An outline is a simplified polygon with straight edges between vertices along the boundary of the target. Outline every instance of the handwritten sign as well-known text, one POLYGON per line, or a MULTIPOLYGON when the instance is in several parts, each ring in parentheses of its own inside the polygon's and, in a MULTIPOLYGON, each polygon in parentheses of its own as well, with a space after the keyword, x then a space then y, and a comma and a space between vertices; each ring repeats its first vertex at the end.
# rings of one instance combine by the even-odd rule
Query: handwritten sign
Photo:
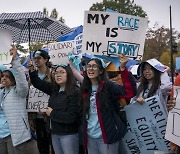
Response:
POLYGON ((170 141, 180 146, 180 86, 174 86, 174 96, 176 100, 176 103, 174 108, 169 112, 168 116, 168 120, 167 125, 165 138, 170 141))
POLYGON ((134 58, 141 59, 143 54, 145 37, 147 25, 147 18, 142 18, 134 16, 123 14, 118 13, 94 11, 86 11, 85 14, 84 18, 83 35, 83 44, 82 51, 85 53, 96 55, 116 55, 122 53, 129 56, 134 58))
POLYGON ((9 50, 11 47, 12 41, 12 37, 11 32, 3 29, 0 29, 0 64, 10 64, 12 57, 11 58, 9 50))
POLYGON ((65 41, 63 42, 57 42, 48 44, 48 49, 50 57, 50 59, 53 65, 64 64, 65 64, 69 63, 68 56, 68 52, 73 52, 74 50, 74 41, 65 41))
POLYGON ((158 96, 154 96, 145 100, 145 103, 142 105, 136 102, 136 103, 128 105, 125 108, 126 113, 128 122, 129 123, 128 127, 128 131, 123 140, 124 145, 128 154, 133 154, 131 153, 138 154, 154 154, 154 151, 167 151, 167 153, 170 149, 169 141, 166 140, 165 137, 166 124, 167 120, 167 115, 160 101, 158 96))
POLYGON ((29 95, 28 99, 27 108, 28 112, 39 112, 39 108, 41 112, 45 112, 47 108, 48 105, 49 95, 48 95, 37 89, 33 86, 31 84, 29 91, 29 95))

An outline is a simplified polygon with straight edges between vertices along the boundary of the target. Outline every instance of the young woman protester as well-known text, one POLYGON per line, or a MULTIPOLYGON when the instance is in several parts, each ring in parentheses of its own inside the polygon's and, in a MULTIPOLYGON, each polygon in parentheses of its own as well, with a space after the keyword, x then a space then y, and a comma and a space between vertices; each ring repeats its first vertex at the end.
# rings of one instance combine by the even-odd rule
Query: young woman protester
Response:
POLYGON ((167 109, 166 105, 167 99, 170 94, 171 89, 172 87, 172 83, 170 82, 170 78, 168 75, 167 71, 167 67, 161 64, 158 60, 154 59, 150 59, 145 62, 143 62, 139 65, 138 69, 138 73, 141 75, 140 82, 138 86, 136 98, 135 96, 131 101, 132 102, 136 101, 140 103, 141 104, 143 104, 145 99, 153 96, 158 95, 164 109, 167 114, 167 109), (156 64, 156 65, 153 64, 157 63, 156 64))
POLYGON ((45 81, 40 79, 37 74, 37 70, 36 72, 33 65, 31 59, 28 64, 31 82, 33 86, 42 91, 50 96, 48 103, 48 107, 46 111, 47 116, 49 116, 50 122, 50 126, 52 137, 52 142, 54 150, 56 154, 78 154, 79 146, 79 138, 78 134, 79 120, 79 112, 78 99, 79 89, 77 85, 74 77, 70 67, 69 65, 63 64, 57 66, 54 71, 55 78, 55 82, 51 83, 45 81))
POLYGON ((28 92, 28 83, 22 66, 16 56, 17 56, 17 51, 14 46, 10 49, 10 53, 12 56, 12 68, 3 70, 1 80, 0 101, 0 153, 3 154, 38 154, 38 150, 36 145, 33 140, 31 140, 30 128, 28 122, 28 116, 26 108, 26 99, 28 92))
POLYGON ((125 96, 127 93, 132 95, 133 98, 134 94, 133 92, 132 85, 128 76, 128 72, 125 66, 128 60, 127 56, 121 55, 120 60, 121 63, 120 68, 120 73, 122 78, 123 84, 118 84, 108 79, 105 68, 105 64, 101 59, 97 58, 92 58, 86 65, 86 69, 84 77, 79 78, 82 83, 81 88, 80 101, 82 109, 83 133, 83 140, 85 148, 87 148, 89 154, 118 154, 118 150, 119 142, 124 136, 126 132, 126 128, 125 126, 119 117, 116 110, 117 109, 115 103, 117 103, 117 99, 116 96, 125 96))

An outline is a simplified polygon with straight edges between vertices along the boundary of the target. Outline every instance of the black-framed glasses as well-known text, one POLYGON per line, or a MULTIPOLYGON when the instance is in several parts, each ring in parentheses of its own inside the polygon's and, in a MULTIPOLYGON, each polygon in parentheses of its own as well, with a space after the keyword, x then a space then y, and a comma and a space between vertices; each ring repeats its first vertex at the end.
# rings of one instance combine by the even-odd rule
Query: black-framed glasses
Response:
POLYGON ((87 70, 92 69, 92 70, 96 70, 100 67, 96 64, 92 64, 94 65, 87 64, 86 67, 87 70))

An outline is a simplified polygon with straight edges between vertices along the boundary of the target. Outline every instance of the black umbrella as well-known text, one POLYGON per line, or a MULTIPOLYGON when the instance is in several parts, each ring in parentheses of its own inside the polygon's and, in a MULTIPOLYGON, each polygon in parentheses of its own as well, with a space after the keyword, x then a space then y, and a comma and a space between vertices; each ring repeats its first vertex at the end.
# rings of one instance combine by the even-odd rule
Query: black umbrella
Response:
POLYGON ((30 42, 49 41, 55 40, 61 36, 66 34, 72 31, 71 28, 70 28, 63 23, 47 16, 43 14, 43 13, 39 11, 40 12, 36 12, 16 13, 4 13, 0 14, 0 28, 3 29, 7 29, 11 31, 12 33, 13 41, 17 43, 18 44, 22 43, 26 43, 28 42, 30 46, 30 42))

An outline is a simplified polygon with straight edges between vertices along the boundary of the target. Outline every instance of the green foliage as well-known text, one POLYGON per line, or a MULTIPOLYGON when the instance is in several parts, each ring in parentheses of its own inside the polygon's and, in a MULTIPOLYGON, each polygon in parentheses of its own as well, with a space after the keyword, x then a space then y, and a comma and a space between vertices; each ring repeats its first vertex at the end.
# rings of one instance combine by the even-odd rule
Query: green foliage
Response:
POLYGON ((104 11, 108 8, 120 13, 133 15, 141 17, 147 17, 147 16, 146 12, 142 9, 142 7, 135 4, 134 1, 135 0, 102 0, 104 1, 100 3, 96 3, 91 6, 90 11, 104 11))
MULTIPOLYGON (((50 17, 60 21, 60 22, 65 23, 65 19, 63 17, 59 17, 58 19, 58 12, 55 7, 51 12, 50 15, 50 17)), ((49 14, 47 8, 44 7, 43 10, 43 14, 44 14, 48 16, 49 14)))
MULTIPOLYGON (((144 53, 143 60, 152 59, 150 58, 155 58, 159 59, 163 53, 169 49, 170 49, 170 32, 169 28, 167 28, 163 26, 161 27, 156 23, 153 28, 149 28, 147 32, 146 33, 145 48, 144 53)), ((172 38, 173 42, 174 42, 180 38, 180 36, 178 32, 173 29, 172 34, 173 35, 172 38)))

